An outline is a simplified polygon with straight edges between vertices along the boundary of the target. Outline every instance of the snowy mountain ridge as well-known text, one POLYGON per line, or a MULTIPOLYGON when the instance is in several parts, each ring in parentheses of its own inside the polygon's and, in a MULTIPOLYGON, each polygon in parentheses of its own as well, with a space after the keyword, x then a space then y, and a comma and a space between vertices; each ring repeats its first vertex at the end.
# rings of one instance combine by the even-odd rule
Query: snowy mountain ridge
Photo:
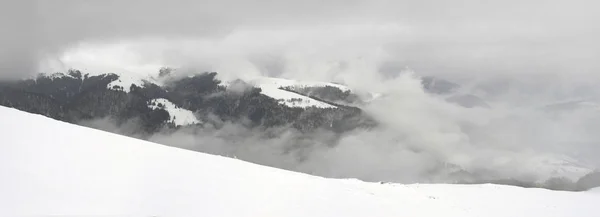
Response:
MULTIPOLYGON (((300 81, 288 79, 268 77, 259 77, 244 82, 246 82, 254 87, 258 87, 264 90, 260 93, 277 100, 283 105, 291 107, 297 107, 304 108, 314 106, 320 108, 335 108, 337 107, 326 102, 282 89, 285 87, 301 87, 305 88, 318 87, 323 87, 328 86, 337 88, 343 91, 351 91, 351 89, 343 85, 326 82, 306 81, 300 81)), ((163 86, 164 81, 172 77, 168 75, 164 77, 156 77, 148 75, 142 75, 134 73, 111 73, 110 74, 118 75, 118 79, 108 84, 106 88, 120 90, 127 92, 132 85, 142 86, 146 83, 151 83, 159 86, 163 86)), ((73 76, 65 73, 58 72, 43 75, 53 78, 67 77, 71 77, 73 76)), ((232 81, 227 81, 222 84, 227 87, 232 81)), ((94 73, 90 74, 88 73, 84 75, 101 75, 103 74, 94 73)))
POLYGON ((177 128, 192 124, 220 126, 222 122, 245 123, 247 127, 275 127, 290 126, 303 132, 307 132, 319 128, 340 133, 360 127, 374 126, 375 122, 357 106, 339 106, 327 100, 335 101, 337 97, 344 97, 347 93, 333 87, 324 88, 320 93, 333 93, 334 98, 326 100, 305 94, 282 89, 276 85, 262 85, 263 89, 244 80, 232 86, 219 80, 216 72, 187 75, 170 74, 172 70, 161 70, 156 78, 139 74, 121 73, 129 76, 123 76, 113 73, 89 73, 76 70, 70 70, 64 73, 41 74, 34 79, 0 82, 0 105, 3 105, 73 123, 100 118, 108 118, 116 121, 117 125, 133 121, 134 125, 141 126, 140 133, 148 135, 166 128, 177 128), (162 100, 162 106, 157 106, 156 100, 162 100))

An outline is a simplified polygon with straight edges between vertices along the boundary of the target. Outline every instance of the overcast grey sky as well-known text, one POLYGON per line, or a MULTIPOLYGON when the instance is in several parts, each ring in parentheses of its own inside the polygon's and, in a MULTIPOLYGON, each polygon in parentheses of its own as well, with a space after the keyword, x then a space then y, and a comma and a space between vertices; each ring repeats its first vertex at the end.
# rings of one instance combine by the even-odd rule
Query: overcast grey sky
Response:
MULTIPOLYGON (((4 0, 2 4, 2 30, 2 76, 13 77, 34 72, 35 54, 42 52, 57 52, 69 45, 82 41, 101 41, 109 43, 119 39, 134 40, 141 37, 159 37, 177 41, 181 39, 218 40, 245 36, 233 45, 228 41, 228 49, 249 49, 247 44, 260 44, 262 51, 246 51, 250 53, 262 53, 268 45, 279 41, 277 52, 269 54, 271 59, 279 55, 283 43, 286 50, 297 48, 284 43, 304 44, 315 50, 337 50, 336 54, 328 54, 324 57, 340 56, 348 51, 370 55, 383 52, 387 58, 378 60, 378 67, 384 71, 408 67, 425 74, 460 75, 503 74, 535 74, 542 73, 565 76, 575 74, 595 77, 599 69, 600 45, 597 41, 600 35, 600 15, 594 11, 600 3, 590 0, 561 1, 557 0, 519 0, 497 1, 467 0, 446 1, 438 0, 347 0, 302 1, 280 0, 245 1, 241 0, 207 1, 165 0, 105 0, 101 1, 57 0, 4 0)), ((270 59, 266 65, 284 65, 288 63, 274 63, 270 59)), ((266 61, 264 56, 253 56, 255 60, 266 61)), ((211 56, 206 51, 203 56, 211 56)))

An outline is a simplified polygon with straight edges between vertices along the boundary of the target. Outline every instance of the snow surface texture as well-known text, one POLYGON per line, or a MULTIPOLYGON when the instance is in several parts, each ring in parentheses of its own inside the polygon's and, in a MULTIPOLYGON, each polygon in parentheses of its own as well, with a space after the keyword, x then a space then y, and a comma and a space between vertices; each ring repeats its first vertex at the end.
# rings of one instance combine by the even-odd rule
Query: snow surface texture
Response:
POLYGON ((324 102, 307 97, 303 95, 284 90, 278 89, 281 87, 293 87, 326 86, 331 86, 340 88, 343 92, 350 89, 342 85, 324 82, 308 82, 285 79, 277 78, 264 77, 260 77, 250 81, 251 84, 262 89, 262 94, 266 95, 279 101, 280 103, 290 107, 311 107, 313 106, 321 108, 337 108, 337 107, 324 102))
POLYGON ((177 106, 168 100, 166 99, 160 98, 158 99, 154 99, 150 101, 149 107, 152 109, 163 108, 169 113, 170 117, 170 122, 174 123, 177 126, 182 126, 196 124, 201 122, 197 119, 192 111, 181 108, 177 106))
POLYGON ((35 115, 0 106, 0 115, 7 117, 0 124, 4 140, 0 145, 0 216, 47 216, 51 215, 72 216, 245 216, 363 216, 367 217, 392 216, 428 216, 545 217, 600 216, 600 196, 595 189, 589 192, 562 192, 494 185, 452 185, 448 184, 408 185, 366 183, 355 180, 342 180, 328 179, 261 166, 233 159, 173 148, 57 121, 39 115, 35 115))

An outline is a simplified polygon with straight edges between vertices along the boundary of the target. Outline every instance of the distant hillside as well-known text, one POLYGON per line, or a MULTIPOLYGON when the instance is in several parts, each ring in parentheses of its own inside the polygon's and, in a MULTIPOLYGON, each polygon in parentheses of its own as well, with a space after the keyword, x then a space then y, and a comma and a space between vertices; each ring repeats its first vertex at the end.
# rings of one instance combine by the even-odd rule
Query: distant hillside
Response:
MULTIPOLYGON (((360 108, 348 106, 333 106, 333 103, 322 99, 310 98, 301 94, 274 88, 287 94, 288 98, 280 99, 273 95, 273 88, 262 90, 259 85, 255 86, 239 80, 235 85, 223 84, 216 77, 217 73, 204 73, 193 76, 174 79, 164 79, 161 83, 151 79, 131 79, 112 73, 92 75, 76 70, 71 70, 66 73, 57 73, 49 75, 41 74, 36 79, 0 83, 0 105, 16 108, 25 111, 44 115, 55 119, 73 123, 101 118, 112 118, 120 124, 133 120, 140 125, 140 132, 149 134, 165 128, 176 128, 191 125, 201 126, 215 120, 207 116, 216 116, 222 121, 229 121, 243 123, 248 127, 260 127, 290 126, 304 132, 319 129, 341 132, 360 127, 374 126, 375 122, 363 113, 360 108), (304 100, 310 103, 295 107, 295 102, 301 102, 304 100)), ((160 73, 165 77, 165 72, 160 73)))

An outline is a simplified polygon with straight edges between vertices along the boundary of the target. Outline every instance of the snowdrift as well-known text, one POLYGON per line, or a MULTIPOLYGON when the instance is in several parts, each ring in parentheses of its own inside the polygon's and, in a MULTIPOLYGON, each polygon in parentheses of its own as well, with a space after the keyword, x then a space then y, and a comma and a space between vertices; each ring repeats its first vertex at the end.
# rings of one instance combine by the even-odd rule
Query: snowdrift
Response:
POLYGON ((596 192, 562 192, 494 185, 406 185, 366 183, 355 180, 340 180, 328 179, 261 166, 233 159, 178 149, 65 123, 0 106, 2 141, 0 145, 0 216, 41 215, 87 216, 94 215, 129 216, 305 216, 459 216, 463 217, 474 216, 539 216, 543 217, 560 216, 600 216, 600 195, 596 192))

